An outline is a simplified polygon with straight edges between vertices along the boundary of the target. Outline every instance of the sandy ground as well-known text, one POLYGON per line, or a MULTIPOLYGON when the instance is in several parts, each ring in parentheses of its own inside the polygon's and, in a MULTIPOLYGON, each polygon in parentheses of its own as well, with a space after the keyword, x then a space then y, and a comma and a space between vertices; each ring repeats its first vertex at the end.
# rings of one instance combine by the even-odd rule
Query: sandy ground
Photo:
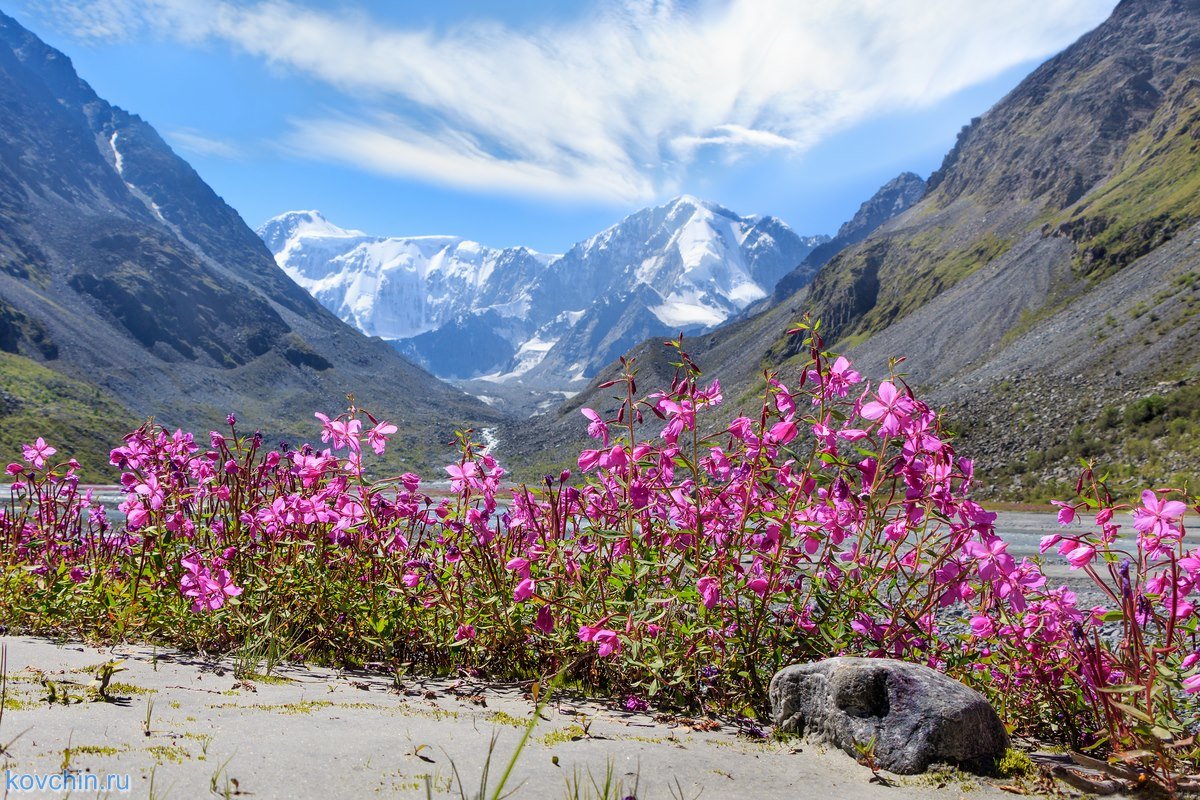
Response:
MULTIPOLYGON (((185 655, 131 646, 105 650, 26 637, 0 638, 8 652, 9 699, 0 727, 0 745, 11 743, 0 761, 7 797, 121 797, 186 798, 212 796, 262 798, 425 797, 426 775, 436 797, 460 797, 456 766, 468 797, 476 797, 491 741, 495 737, 488 798, 535 708, 519 686, 472 685, 454 680, 407 682, 399 692, 388 678, 290 666, 276 672, 286 681, 246 683, 234 679, 231 662, 207 662, 185 655), (126 659, 109 703, 88 697, 91 669, 111 658, 126 659), (65 767, 77 783, 75 791, 21 791, 35 776, 62 775, 65 767), (47 705, 43 675, 81 702, 47 705), (83 788, 93 775, 101 788, 113 776, 112 792, 83 788)), ((576 779, 580 797, 599 797, 590 780, 602 784, 608 769, 625 787, 610 797, 665 798, 837 797, 842 798, 1011 798, 993 782, 954 774, 951 778, 899 777, 892 788, 871 783, 871 772, 841 752, 807 744, 752 741, 729 729, 703 731, 574 699, 556 698, 546 706, 508 786, 517 798, 573 798, 569 786, 576 779)))

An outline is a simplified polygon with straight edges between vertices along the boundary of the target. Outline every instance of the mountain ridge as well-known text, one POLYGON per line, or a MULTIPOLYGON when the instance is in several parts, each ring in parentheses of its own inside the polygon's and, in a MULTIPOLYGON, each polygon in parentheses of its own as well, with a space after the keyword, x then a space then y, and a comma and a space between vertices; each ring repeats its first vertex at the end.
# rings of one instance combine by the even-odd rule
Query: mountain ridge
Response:
MULTIPOLYGON (((0 102, 9 114, 0 136, 0 283, 0 344, 8 355, 3 369, 29 380, 7 382, 0 446, 9 451, 39 435, 74 435, 90 443, 80 458, 92 470, 103 469, 108 454, 97 445, 106 435, 114 445, 124 426, 149 417, 190 428, 219 427, 229 411, 272 435, 295 441, 314 435, 313 410, 336 411, 352 392, 363 405, 438 443, 449 442, 455 423, 498 420, 496 412, 409 364, 383 342, 369 340, 337 319, 280 271, 259 238, 143 120, 98 98, 64 55, 0 13, 0 102), (76 399, 90 392, 111 411, 109 424, 76 408, 49 404, 40 430, 28 412, 48 399, 44 388, 60 380, 76 399)), ((442 444, 413 447, 409 463, 421 463, 442 444)))
POLYGON ((662 205, 640 210, 557 255, 542 254, 526 247, 491 248, 461 237, 410 236, 379 237, 339 228, 317 212, 286 212, 265 222, 257 230, 280 266, 338 316, 365 332, 394 341, 398 349, 446 377, 509 381, 555 389, 576 385, 644 335, 713 327, 769 293, 779 278, 827 237, 800 237, 773 215, 743 217, 713 202, 683 194, 662 205), (475 342, 487 339, 487 347, 467 347, 462 338, 467 331, 475 342), (615 312, 614 298, 624 298, 620 312, 615 312))

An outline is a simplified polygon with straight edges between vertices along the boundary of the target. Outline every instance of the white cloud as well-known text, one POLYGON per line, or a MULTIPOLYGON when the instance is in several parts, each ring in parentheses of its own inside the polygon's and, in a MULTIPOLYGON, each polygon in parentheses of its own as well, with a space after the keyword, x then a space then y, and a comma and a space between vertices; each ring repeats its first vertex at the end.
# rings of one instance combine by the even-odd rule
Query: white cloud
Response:
POLYGON ((166 135, 167 139, 181 149, 187 152, 199 155, 229 159, 238 159, 244 156, 243 150, 231 143, 211 137, 189 128, 170 130, 166 135))
POLYGON ((38 8, 45 11, 58 27, 67 30, 77 38, 85 40, 117 40, 126 39, 141 26, 140 11, 143 0, 78 0, 74 2, 53 1, 36 4, 38 8))
POLYGON ((220 41, 283 69, 307 75, 340 89, 349 101, 340 112, 296 120, 286 145, 311 157, 338 160, 369 170, 488 190, 644 201, 674 182, 700 148, 722 148, 727 155, 762 148, 784 148, 798 152, 861 120, 900 109, 925 107, 1022 62, 1051 54, 1106 17, 1115 0, 704 0, 686 5, 657 0, 598 5, 583 19, 516 30, 495 22, 473 22, 439 32, 386 26, 363 11, 322 11, 288 0, 93 0, 75 8, 75 24, 88 35, 126 35, 140 26, 189 43, 220 41))

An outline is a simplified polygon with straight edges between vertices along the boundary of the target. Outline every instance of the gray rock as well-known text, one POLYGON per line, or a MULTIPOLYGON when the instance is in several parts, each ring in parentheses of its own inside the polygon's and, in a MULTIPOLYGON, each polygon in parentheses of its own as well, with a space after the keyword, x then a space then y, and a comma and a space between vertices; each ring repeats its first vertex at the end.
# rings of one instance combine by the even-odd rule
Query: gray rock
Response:
POLYGON ((891 659, 838 657, 816 662, 786 667, 772 678, 769 694, 774 722, 778 729, 835 745, 853 756, 859 754, 854 745, 864 746, 874 738, 874 757, 878 766, 899 774, 923 773, 931 764, 946 763, 977 771, 989 770, 1010 744, 1004 726, 983 696, 957 681, 924 666, 891 659))

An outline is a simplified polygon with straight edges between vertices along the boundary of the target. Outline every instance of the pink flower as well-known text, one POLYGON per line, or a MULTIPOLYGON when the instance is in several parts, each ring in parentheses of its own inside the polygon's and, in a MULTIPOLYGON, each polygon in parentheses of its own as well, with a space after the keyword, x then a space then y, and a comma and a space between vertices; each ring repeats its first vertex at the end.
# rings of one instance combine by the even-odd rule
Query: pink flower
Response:
POLYGON ((583 472, 587 472, 593 469, 598 465, 601 455, 601 451, 597 450, 584 450, 580 452, 577 462, 579 469, 583 472))
POLYGON ((633 481, 629 487, 629 496, 634 509, 639 510, 644 509, 649 504, 650 496, 650 491, 641 481, 633 481))
MULTIPOLYGON (((844 398, 848 393, 849 387, 862 381, 861 375, 856 371, 852 369, 850 361, 843 356, 838 356, 825 376, 812 369, 807 374, 807 379, 821 382, 823 379, 823 397, 828 398, 835 396, 844 398)), ((822 398, 814 396, 813 403, 818 404, 822 398)))
POLYGON ((332 420, 323 413, 318 412, 313 415, 323 423, 322 442, 332 442, 333 449, 347 448, 354 451, 359 449, 358 435, 361 428, 361 421, 357 419, 342 420, 338 419, 332 420))
POLYGON ((600 629, 594 633, 592 640, 597 646, 597 653, 599 657, 607 657, 621 652, 621 642, 616 632, 606 629, 600 629))
POLYGON ((1072 569, 1078 569, 1087 566, 1093 560, 1096 555, 1097 551, 1094 545, 1086 543, 1064 542, 1063 546, 1060 550, 1070 564, 1072 569))
POLYGON ((385 421, 377 424, 367 433, 367 440, 377 455, 383 454, 385 450, 388 436, 397 432, 397 426, 385 421))
POLYGON ((992 619, 986 616, 978 615, 971 618, 970 624, 973 635, 982 638, 987 638, 992 637, 995 633, 995 628, 992 619))
POLYGON ((518 584, 513 593, 513 598, 514 602, 523 602, 534 595, 536 585, 533 579, 529 578, 525 578, 518 584))
POLYGON ((709 576, 705 576, 698 579, 696 586, 701 596, 702 602, 705 608, 711 610, 717 605, 720 599, 720 583, 716 578, 709 576))
POLYGON ((42 437, 38 437, 32 445, 23 445, 23 458, 37 469, 41 469, 45 466, 46 460, 58 451, 46 443, 42 437))
POLYGON ((599 457, 599 463, 601 467, 623 474, 629 460, 628 453, 622 445, 616 445, 606 452, 602 451, 599 457))
POLYGON ((729 433, 735 438, 744 441, 752 443, 756 442, 757 440, 753 432, 753 422, 747 417, 739 417, 732 422, 728 429, 729 433))
POLYGON ((596 439, 600 439, 605 448, 609 447, 610 441, 608 427, 596 411, 590 408, 582 408, 581 413, 589 420, 588 435, 596 439))
POLYGON ((1186 506, 1183 502, 1171 500, 1161 500, 1152 490, 1145 490, 1142 495, 1142 507, 1134 511, 1134 528, 1149 540, 1151 548, 1157 548, 1160 538, 1178 538, 1180 531, 1173 527, 1186 511, 1186 506))
POLYGON ((535 617, 534 626, 538 631, 548 635, 554 632, 554 620, 550 605, 542 605, 539 609, 535 617))
POLYGON ((766 596, 768 589, 768 581, 764 578, 759 577, 751 580, 747 582, 747 588, 749 589, 761 598, 766 596))
POLYGON ((879 420, 881 432, 888 435, 893 435, 899 432, 913 410, 914 406, 911 399, 899 391, 891 381, 885 381, 880 384, 877 393, 878 400, 867 403, 862 407, 861 414, 864 418, 872 420, 879 420))
POLYGON ((797 427, 795 423, 789 420, 785 420, 777 423, 769 430, 768 435, 770 441, 779 444, 786 444, 794 439, 797 433, 797 427))
POLYGON ((1015 567, 1015 561, 1012 556, 1006 553, 1008 543, 996 536, 985 543, 971 541, 967 542, 963 548, 966 553, 977 560, 980 578, 985 581, 991 581, 1011 573, 1015 567))
POLYGON ((577 637, 584 642, 594 642, 597 646, 599 656, 604 657, 620 652, 621 644, 617 634, 611 630, 597 626, 581 625, 577 637))
POLYGON ((837 356, 826 380, 826 389, 830 395, 845 397, 848 393, 849 387, 862 381, 861 375, 851 367, 851 363, 843 356, 837 356))
POLYGON ((458 626, 454 636, 455 641, 461 641, 474 640, 477 636, 476 629, 471 625, 463 624, 458 626))
POLYGON ((1075 520, 1075 508, 1069 504, 1061 501, 1051 500, 1052 504, 1060 507, 1058 514, 1058 521, 1060 525, 1068 525, 1075 520))
POLYGON ((444 468, 451 479, 451 492, 461 492, 468 486, 474 487, 478 485, 479 468, 475 462, 468 461, 458 465, 452 464, 444 468))
POLYGON ((1193 693, 1200 692, 1200 674, 1195 674, 1184 679, 1183 684, 1184 690, 1189 693, 1193 693))
POLYGON ((180 560, 185 571, 180 580, 180 589, 182 594, 193 599, 191 609, 196 612, 204 610, 212 611, 222 608, 226 599, 241 595, 244 590, 233 584, 229 571, 222 568, 211 569, 202 563, 198 553, 194 552, 180 560))

